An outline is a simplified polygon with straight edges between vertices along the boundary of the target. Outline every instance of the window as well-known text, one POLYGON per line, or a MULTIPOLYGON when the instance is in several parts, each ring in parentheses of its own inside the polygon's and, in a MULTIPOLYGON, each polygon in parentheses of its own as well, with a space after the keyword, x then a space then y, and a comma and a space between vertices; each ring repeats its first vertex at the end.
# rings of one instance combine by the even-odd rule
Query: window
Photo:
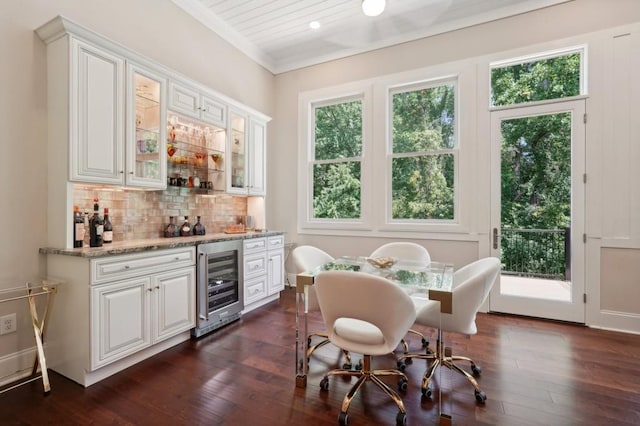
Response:
POLYGON ((363 139, 363 105, 362 98, 337 100, 313 105, 313 158, 311 163, 313 184, 313 219, 350 220, 361 218, 361 207, 362 201, 361 186, 363 139))
POLYGON ((502 106, 577 96, 583 94, 584 79, 582 77, 583 50, 574 51, 552 54, 524 59, 517 59, 504 63, 492 65, 491 74, 491 106, 502 106))
POLYGON ((390 158, 391 170, 391 221, 436 220, 454 220, 455 164, 457 145, 455 112, 456 96, 456 86, 454 81, 447 81, 428 86, 424 85, 411 88, 395 89, 390 92, 392 123, 390 158))

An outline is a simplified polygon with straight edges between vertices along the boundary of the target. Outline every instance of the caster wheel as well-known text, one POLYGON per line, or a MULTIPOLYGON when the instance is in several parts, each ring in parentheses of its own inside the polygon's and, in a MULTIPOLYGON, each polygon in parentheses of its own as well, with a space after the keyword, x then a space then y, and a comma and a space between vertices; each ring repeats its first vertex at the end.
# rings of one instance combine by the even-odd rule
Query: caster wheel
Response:
POLYGON ((352 368, 352 364, 350 363, 345 363, 342 365, 342 369, 345 370, 351 370, 352 368))
POLYGON ((405 364, 407 365, 412 364, 413 360, 412 362, 412 358, 406 358, 404 361, 405 364))
POLYGON ((401 361, 398 361, 397 364, 397 369, 400 371, 405 371, 406 367, 406 366, 405 362, 401 361))
POLYGON ((406 418, 406 413, 402 412, 399 412, 396 417, 396 425, 399 426, 406 426, 407 423, 406 418))
POLYGON ((476 366, 475 364, 471 366, 471 369, 473 373, 475 376, 479 376, 481 372, 481 368, 477 365, 476 366))
POLYGON ((408 388, 408 382, 406 379, 402 378, 400 378, 398 382, 398 389, 403 392, 406 392, 408 388))
POLYGON ((312 341, 311 337, 308 337, 307 340, 307 347, 310 347, 312 343, 312 341))
POLYGON ((476 391, 478 390, 474 391, 476 401, 483 404, 485 403, 487 398, 486 394, 482 391, 476 391))
POLYGON ((359 371, 362 370, 363 366, 362 364, 362 360, 359 360, 358 364, 355 366, 355 370, 359 371))
POLYGON ((432 394, 432 390, 431 387, 427 387, 427 388, 422 389, 422 396, 426 398, 431 398, 432 394))
POLYGON ((421 343, 422 343, 422 347, 425 348, 429 346, 429 341, 424 338, 422 338, 421 343))
POLYGON ((341 426, 345 426, 348 425, 348 414, 343 412, 341 412, 338 419, 341 426))
POLYGON ((326 377, 322 379, 320 383, 320 389, 324 391, 327 391, 329 387, 329 381, 326 377))

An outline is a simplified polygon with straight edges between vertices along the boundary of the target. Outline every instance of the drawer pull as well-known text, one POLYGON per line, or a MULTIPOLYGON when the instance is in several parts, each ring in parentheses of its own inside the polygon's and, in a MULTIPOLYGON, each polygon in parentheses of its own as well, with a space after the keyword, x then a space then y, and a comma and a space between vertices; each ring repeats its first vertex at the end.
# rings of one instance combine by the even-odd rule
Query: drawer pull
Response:
POLYGON ((154 290, 150 288, 146 290, 149 292, 152 292, 154 290))
POLYGON ((126 270, 130 269, 130 266, 129 265, 125 265, 124 268, 126 270))

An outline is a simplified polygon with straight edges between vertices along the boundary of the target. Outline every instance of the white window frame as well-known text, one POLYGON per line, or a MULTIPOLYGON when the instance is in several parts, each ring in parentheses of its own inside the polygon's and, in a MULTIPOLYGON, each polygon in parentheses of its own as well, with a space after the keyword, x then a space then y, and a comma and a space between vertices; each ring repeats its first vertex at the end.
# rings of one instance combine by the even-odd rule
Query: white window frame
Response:
POLYGON ((587 63, 588 47, 585 43, 581 45, 573 46, 529 54, 491 62, 489 63, 488 84, 489 93, 488 104, 491 111, 538 104, 543 103, 552 103, 560 101, 566 101, 583 98, 588 95, 588 71, 587 63), (563 98, 558 98, 546 100, 496 106, 491 105, 493 96, 492 75, 492 71, 497 68, 502 68, 532 62, 555 58, 568 55, 578 53, 580 56, 580 79, 579 83, 580 91, 579 95, 563 98))
POLYGON ((421 225, 434 225, 439 226, 459 223, 459 154, 460 150, 458 100, 460 94, 457 76, 447 76, 440 78, 421 81, 387 87, 387 125, 386 152, 385 219, 385 225, 406 228, 411 228, 421 225), (393 219, 392 214, 393 195, 392 190, 392 164, 394 158, 421 156, 425 155, 434 156, 443 154, 453 154, 454 167, 453 196, 453 211, 454 215, 452 219, 393 219), (454 147, 450 148, 437 150, 406 153, 393 153, 393 94, 414 91, 438 87, 444 85, 454 85, 454 147))
POLYGON ((299 134, 300 146, 298 166, 298 222, 301 229, 316 230, 328 229, 337 230, 370 230, 372 226, 370 214, 371 192, 367 184, 370 180, 370 153, 369 142, 371 133, 368 129, 368 116, 371 110, 371 83, 361 83, 302 94, 299 98, 299 134), (358 99, 362 100, 362 156, 344 160, 359 160, 361 165, 361 197, 360 201, 361 213, 360 218, 346 219, 336 219, 314 218, 313 213, 313 164, 332 163, 333 161, 316 161, 314 153, 315 143, 315 108, 339 103, 352 101, 358 99))

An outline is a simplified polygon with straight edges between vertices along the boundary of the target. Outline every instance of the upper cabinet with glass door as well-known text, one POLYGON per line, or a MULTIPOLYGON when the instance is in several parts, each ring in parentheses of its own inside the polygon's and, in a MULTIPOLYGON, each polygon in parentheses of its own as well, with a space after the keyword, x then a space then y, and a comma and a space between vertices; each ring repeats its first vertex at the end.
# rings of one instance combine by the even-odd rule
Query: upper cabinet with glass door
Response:
POLYGON ((253 117, 232 111, 230 115, 230 125, 229 152, 231 167, 228 168, 229 172, 227 192, 246 195, 265 195, 266 129, 265 123, 253 117))
POLYGON ((166 187, 167 166, 166 155, 166 78, 131 63, 127 63, 127 70, 128 89, 127 106, 127 166, 126 185, 133 186, 162 189, 166 187))

